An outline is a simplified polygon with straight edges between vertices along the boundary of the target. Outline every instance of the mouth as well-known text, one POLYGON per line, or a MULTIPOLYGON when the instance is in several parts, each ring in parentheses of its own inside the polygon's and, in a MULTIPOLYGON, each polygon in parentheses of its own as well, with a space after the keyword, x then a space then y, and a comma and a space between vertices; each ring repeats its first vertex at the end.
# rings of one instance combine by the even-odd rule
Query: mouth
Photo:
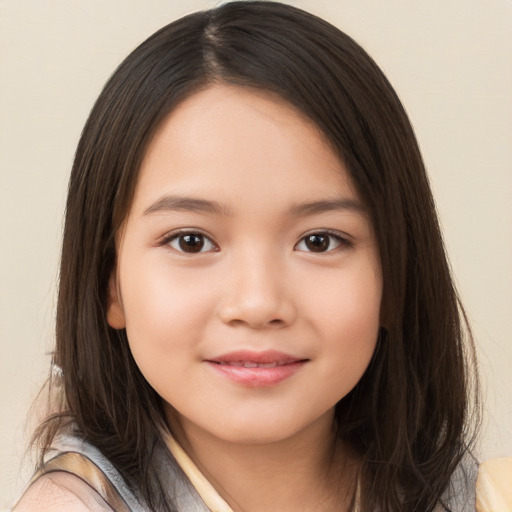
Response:
POLYGON ((273 386, 287 379, 299 371, 309 360, 304 358, 297 357, 276 351, 255 352, 251 351, 239 351, 226 354, 210 359, 205 360, 215 372, 233 382, 250 387, 266 387, 273 386))
POLYGON ((278 362, 276 361, 268 363, 259 363, 252 361, 244 361, 209 361, 215 364, 228 365, 228 366, 250 368, 274 368, 278 366, 283 366, 287 364, 291 364, 291 362, 278 362))

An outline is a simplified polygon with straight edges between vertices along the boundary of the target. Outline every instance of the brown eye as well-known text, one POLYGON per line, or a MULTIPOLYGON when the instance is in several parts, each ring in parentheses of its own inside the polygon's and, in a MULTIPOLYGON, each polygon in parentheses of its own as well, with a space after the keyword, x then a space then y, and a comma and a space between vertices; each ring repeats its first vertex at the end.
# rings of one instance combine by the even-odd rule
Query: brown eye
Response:
POLYGON ((313 233, 306 236, 296 245, 296 250, 309 252, 322 253, 333 250, 343 245, 349 245, 348 241, 337 235, 319 232, 320 233, 313 233))
POLYGON ((168 245, 178 252, 191 253, 199 253, 214 250, 215 246, 211 240, 201 233, 181 233, 174 236, 169 240, 168 245))
POLYGON ((204 237, 201 235, 192 234, 194 235, 184 235, 179 237, 179 245, 182 250, 186 252, 199 252, 203 249, 204 243, 204 237))
POLYGON ((325 235, 314 234, 308 236, 304 239, 306 247, 313 252, 322 252, 326 251, 329 247, 330 242, 329 237, 325 235))

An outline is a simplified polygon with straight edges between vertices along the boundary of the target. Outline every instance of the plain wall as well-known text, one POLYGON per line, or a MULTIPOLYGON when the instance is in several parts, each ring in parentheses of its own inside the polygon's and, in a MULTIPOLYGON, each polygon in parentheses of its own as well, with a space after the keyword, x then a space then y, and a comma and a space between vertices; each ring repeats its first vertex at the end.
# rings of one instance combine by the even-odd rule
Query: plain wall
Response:
MULTIPOLYGON (((407 0, 300 0, 288 2, 325 17, 360 42, 384 69, 406 106, 416 130, 433 185, 454 273, 477 339, 484 389, 486 420, 479 454, 482 460, 512 454, 512 345, 510 341, 512 306, 512 6, 511 0, 430 0, 424 3, 407 0)), ((28 470, 19 471, 27 439, 25 426, 28 409, 48 371, 53 335, 55 289, 66 187, 75 147, 88 113, 105 80, 130 50, 161 26, 188 12, 213 6, 218 2, 199 0, 1 0, 0 5, 0 299, 0 510, 5 509, 26 479, 28 470)))

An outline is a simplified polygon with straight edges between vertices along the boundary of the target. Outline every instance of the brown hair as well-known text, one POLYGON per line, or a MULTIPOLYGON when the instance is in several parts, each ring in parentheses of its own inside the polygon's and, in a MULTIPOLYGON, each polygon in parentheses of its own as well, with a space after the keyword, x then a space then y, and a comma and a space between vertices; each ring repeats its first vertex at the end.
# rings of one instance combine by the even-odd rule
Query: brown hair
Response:
POLYGON ((301 10, 276 2, 230 2, 210 11, 195 13, 169 24, 146 40, 119 66, 100 95, 82 132, 70 179, 62 253, 57 318, 55 362, 63 371, 65 406, 38 430, 44 452, 67 417, 112 461, 132 488, 154 509, 173 510, 163 498, 152 452, 158 435, 156 424, 163 418, 161 399, 145 380, 131 356, 124 330, 116 331, 106 323, 107 283, 116 260, 114 236, 128 211, 144 153, 159 123, 179 102, 199 89, 219 81, 276 92, 315 122, 344 161, 360 195, 368 209, 377 236, 384 279, 383 323, 377 349, 368 369, 358 385, 336 407, 339 437, 350 443, 363 457, 363 510, 432 511, 470 442, 470 380, 474 375, 474 349, 452 281, 425 169, 413 131, 398 97, 377 65, 352 39, 328 23, 301 10))

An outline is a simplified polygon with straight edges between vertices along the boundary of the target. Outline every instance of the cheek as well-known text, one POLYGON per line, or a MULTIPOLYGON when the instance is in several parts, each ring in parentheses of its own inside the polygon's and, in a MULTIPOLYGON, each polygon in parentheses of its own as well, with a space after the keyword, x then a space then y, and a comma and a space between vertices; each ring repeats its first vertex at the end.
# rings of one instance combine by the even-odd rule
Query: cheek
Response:
POLYGON ((308 298, 318 335, 322 342, 323 371, 325 371, 327 381, 334 393, 338 393, 340 399, 355 386, 365 371, 371 359, 376 346, 380 324, 380 309, 382 290, 380 275, 376 272, 366 270, 365 272, 352 272, 338 279, 327 281, 312 294, 308 298))
POLYGON ((307 301, 307 307, 319 321, 315 322, 320 328, 324 328, 330 333, 329 337, 338 335, 344 338, 366 339, 369 334, 377 331, 380 323, 380 312, 382 292, 382 284, 380 273, 374 269, 374 265, 357 269, 349 269, 336 275, 317 276, 314 287, 304 296, 307 301))
POLYGON ((183 352, 193 353, 200 341, 202 333, 209 320, 215 301, 209 286, 202 286, 187 273, 181 272, 177 269, 169 270, 163 266, 149 265, 143 270, 133 273, 123 280, 123 286, 121 293, 126 320, 126 330, 132 352, 138 364, 143 365, 152 361, 165 361, 167 365, 172 361, 177 361, 183 352))

